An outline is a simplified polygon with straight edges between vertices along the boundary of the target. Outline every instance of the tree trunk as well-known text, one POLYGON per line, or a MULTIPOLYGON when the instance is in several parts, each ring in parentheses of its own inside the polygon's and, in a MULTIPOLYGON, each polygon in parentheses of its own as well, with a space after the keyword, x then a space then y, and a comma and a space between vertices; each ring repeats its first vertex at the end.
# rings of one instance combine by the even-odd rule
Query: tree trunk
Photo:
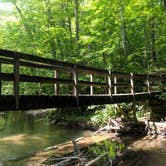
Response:
POLYGON ((75 0, 75 19, 76 33, 76 53, 78 57, 79 55, 79 0, 75 0))
MULTIPOLYGON (((68 27, 70 39, 70 44, 72 51, 73 49, 73 43, 72 34, 72 30, 71 19, 69 15, 67 17, 68 27)), ((66 8, 68 14, 69 12, 69 8, 68 10, 69 6, 69 1, 67 0, 67 7, 66 8)))
POLYGON ((166 15, 166 0, 164 0, 164 5, 165 13, 166 15))
POLYGON ((149 56, 150 58, 149 51, 149 40, 147 30, 147 23, 145 22, 143 23, 144 31, 144 45, 145 59, 144 63, 145 67, 147 70, 148 72, 149 70, 149 56))
POLYGON ((125 19, 124 14, 124 7, 121 3, 120 10, 121 23, 121 27, 122 39, 123 52, 124 56, 128 57, 126 56, 128 56, 127 46, 126 31, 125 19))
POLYGON ((153 62, 156 62, 157 58, 156 51, 156 46, 155 43, 156 45, 156 40, 155 27, 155 21, 153 17, 151 20, 151 55, 153 62))
MULTIPOLYGON (((47 13, 47 20, 48 28, 55 27, 55 24, 53 20, 50 4, 50 0, 45 0, 45 4, 47 13)), ((49 41, 52 55, 53 58, 56 59, 56 47, 55 40, 52 36, 49 41)), ((51 37, 51 32, 50 35, 51 37)))
POLYGON ((13 4, 15 7, 20 17, 23 22, 24 27, 27 34, 30 40, 33 41, 33 36, 30 29, 28 24, 27 24, 25 20, 24 15, 23 15, 21 10, 15 2, 13 2, 13 4))

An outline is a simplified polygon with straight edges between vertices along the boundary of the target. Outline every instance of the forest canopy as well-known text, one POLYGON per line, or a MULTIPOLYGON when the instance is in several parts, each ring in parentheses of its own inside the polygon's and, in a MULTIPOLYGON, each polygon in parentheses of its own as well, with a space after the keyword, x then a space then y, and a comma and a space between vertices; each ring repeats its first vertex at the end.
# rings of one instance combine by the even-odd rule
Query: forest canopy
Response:
POLYGON ((141 73, 163 68, 166 63, 166 0, 81 0, 0 0, 0 48, 28 53, 42 56, 64 61, 80 63, 80 64, 125 72, 130 71, 141 73))

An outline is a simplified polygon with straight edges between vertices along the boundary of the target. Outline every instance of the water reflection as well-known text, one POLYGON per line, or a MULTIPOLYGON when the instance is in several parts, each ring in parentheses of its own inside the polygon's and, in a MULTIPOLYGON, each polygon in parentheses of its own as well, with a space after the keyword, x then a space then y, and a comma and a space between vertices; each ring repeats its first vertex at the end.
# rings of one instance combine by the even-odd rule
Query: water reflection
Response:
MULTIPOLYGON (((4 162, 11 160, 17 160, 30 156, 37 151, 41 150, 49 146, 51 146, 68 140, 73 138, 74 137, 85 136, 91 134, 87 131, 61 128, 56 128, 48 123, 46 116, 43 117, 39 116, 34 116, 27 114, 23 112, 8 112, 10 113, 0 115, 0 160, 4 162)), ((12 161, 12 165, 14 165, 14 161, 12 161)))

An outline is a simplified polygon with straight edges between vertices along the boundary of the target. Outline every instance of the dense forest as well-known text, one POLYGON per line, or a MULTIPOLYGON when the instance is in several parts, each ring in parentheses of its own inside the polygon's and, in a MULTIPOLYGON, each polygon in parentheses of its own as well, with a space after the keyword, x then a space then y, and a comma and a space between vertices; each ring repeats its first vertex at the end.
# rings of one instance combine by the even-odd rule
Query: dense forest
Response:
POLYGON ((166 0, 80 0, 0 0, 0 48, 18 51, 42 56, 64 61, 75 62, 85 65, 92 66, 119 71, 131 71, 141 73, 163 68, 166 63, 166 0))

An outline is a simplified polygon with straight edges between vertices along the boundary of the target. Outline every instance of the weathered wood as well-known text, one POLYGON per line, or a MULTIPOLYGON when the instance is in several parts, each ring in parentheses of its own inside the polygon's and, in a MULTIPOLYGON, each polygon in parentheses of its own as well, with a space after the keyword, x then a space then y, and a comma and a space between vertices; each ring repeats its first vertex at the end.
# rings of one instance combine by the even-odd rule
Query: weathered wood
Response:
MULTIPOLYGON (((0 85, 2 81, 13 81, 14 85, 14 95, 13 95, 15 103, 15 109, 22 108, 23 107, 19 107, 19 82, 50 83, 54 84, 55 94, 58 95, 59 87, 60 84, 73 85, 73 94, 67 94, 72 96, 68 99, 67 97, 68 103, 67 101, 68 106, 88 105, 97 104, 105 104, 119 102, 125 102, 132 101, 134 96, 136 100, 142 100, 142 98, 147 98, 151 97, 151 94, 156 92, 151 87, 156 88, 154 86, 158 85, 158 82, 166 78, 160 76, 139 74, 115 72, 86 66, 80 65, 76 65, 71 63, 63 62, 47 58, 40 57, 23 53, 18 53, 18 52, 2 50, 0 48, 0 63, 8 64, 14 65, 14 73, 0 73, 0 85), (55 71, 55 78, 38 76, 24 75, 18 72, 21 67, 25 67, 43 69, 47 69, 55 71), (61 71, 69 72, 73 74, 73 79, 66 79, 58 78, 58 72, 61 71), (84 95, 79 94, 79 86, 90 86, 90 94, 84 95), (95 96, 94 87, 101 87, 108 90, 108 92, 104 94, 99 94, 95 96), (89 81, 79 80, 78 75, 84 73, 91 76, 89 81), (142 89, 146 87, 149 91, 146 93, 135 93, 134 90, 135 87, 142 89), (124 88, 123 92, 127 90, 130 86, 131 93, 118 94, 122 88, 124 88), (96 75, 100 78, 100 82, 96 81, 94 75, 96 75), (103 75, 106 79, 107 76, 107 80, 102 81, 103 75), (111 82, 113 77, 113 83, 111 82), (116 82, 118 78, 118 83, 116 82), (130 78, 130 83, 128 82, 130 78)), ((56 98, 59 103, 53 101, 57 104, 54 106, 66 106, 66 104, 59 101, 65 96, 56 96, 60 98, 56 98)), ((45 104, 47 108, 52 107, 48 100, 49 104, 45 104)), ((13 103, 11 107, 13 108, 13 103)), ((33 103, 31 107, 33 108, 33 103)), ((13 97, 12 100, 11 102, 13 102, 13 97)))
POLYGON ((117 77, 114 77, 114 94, 117 94, 117 77))
MULTIPOLYGON (((35 95, 20 95, 19 98, 19 110, 23 110, 21 111, 32 109, 44 109, 49 108, 68 107, 73 107, 78 106, 78 104, 75 96, 63 95, 58 96, 40 95, 41 96, 35 95)), ((120 94, 112 95, 112 99, 111 101, 110 95, 94 95, 92 96, 88 95, 84 95, 78 96, 79 100, 79 106, 97 105, 108 104, 120 103, 127 102, 131 102, 133 99, 133 94, 132 96, 130 92, 129 94, 120 94)), ((10 95, 6 95, 4 96, 0 96, 0 110, 7 111, 14 109, 14 96, 10 95)), ((150 96, 148 92, 143 92, 145 93, 135 93, 135 100, 138 101, 143 101, 150 98, 161 94, 160 92, 152 92, 150 96)))
POLYGON ((97 162, 102 158, 106 156, 107 154, 108 156, 108 152, 104 153, 100 155, 96 158, 92 160, 86 164, 85 165, 85 166, 89 166, 93 165, 97 162))
POLYGON ((108 93, 112 98, 112 75, 110 70, 109 69, 108 80, 108 93))
POLYGON ((94 82, 84 81, 78 81, 79 86, 80 85, 93 86, 104 87, 106 87, 109 86, 105 83, 94 82))
POLYGON ((130 73, 130 84, 131 88, 130 86, 131 90, 131 94, 134 95, 134 77, 133 73, 130 73))
POLYGON ((0 80, 3 81, 14 81, 14 75, 13 74, 5 73, 0 73, 0 80))
POLYGON ((45 58, 41 57, 28 54, 24 53, 17 52, 6 50, 4 50, 0 49, 0 53, 1 57, 2 55, 7 57, 14 58, 17 54, 17 58, 18 56, 20 60, 24 60, 31 61, 39 63, 41 63, 60 66, 68 67, 72 69, 74 66, 74 64, 65 62, 62 62, 60 61, 47 58, 45 58))
POLYGON ((147 75, 147 90, 150 95, 151 92, 151 88, 149 79, 149 75, 147 75))
MULTIPOLYGON (((55 95, 58 95, 59 93, 59 84, 57 83, 54 84, 55 95)), ((55 70, 54 73, 54 77, 57 79, 59 77, 59 73, 58 70, 55 70)))
POLYGON ((35 76, 21 75, 20 76, 20 82, 26 82, 41 83, 56 83, 67 84, 71 84, 74 82, 72 80, 66 79, 55 78, 47 77, 35 76))
POLYGON ((78 99, 79 92, 78 89, 78 76, 77 71, 77 67, 75 64, 73 72, 73 95, 78 99))
POLYGON ((9 59, 0 57, 0 63, 7 64, 14 64, 14 63, 13 59, 9 59))
MULTIPOLYGON (((93 95, 93 85, 90 85, 90 95, 93 95)), ((91 73, 90 78, 90 83, 94 82, 93 81, 93 75, 91 73)))
MULTIPOLYGON (((63 144, 56 145, 57 147, 56 149, 52 149, 48 151, 41 151, 35 154, 27 161, 26 165, 29 166, 43 165, 47 161, 49 161, 50 156, 54 156, 59 157, 67 156, 67 154, 69 154, 73 153, 73 146, 72 141, 68 141, 65 145, 63 144)), ((81 149, 97 143, 107 140, 114 139, 116 135, 114 133, 110 134, 104 133, 106 134, 101 134, 93 136, 86 137, 79 141, 78 143, 81 149)), ((47 166, 47 163, 46 164, 47 166)))
POLYGON ((15 104, 15 109, 17 110, 19 107, 19 59, 16 55, 14 58, 14 84, 13 88, 14 86, 14 90, 15 104))
POLYGON ((45 69, 52 70, 62 70, 66 72, 69 72, 70 73, 72 69, 73 68, 68 67, 70 68, 61 66, 50 64, 44 64, 40 63, 42 64, 30 62, 24 61, 20 61, 20 66, 28 67, 33 68, 45 69))
POLYGON ((130 74, 128 73, 114 72, 112 72, 112 77, 121 78, 130 78, 130 74))

